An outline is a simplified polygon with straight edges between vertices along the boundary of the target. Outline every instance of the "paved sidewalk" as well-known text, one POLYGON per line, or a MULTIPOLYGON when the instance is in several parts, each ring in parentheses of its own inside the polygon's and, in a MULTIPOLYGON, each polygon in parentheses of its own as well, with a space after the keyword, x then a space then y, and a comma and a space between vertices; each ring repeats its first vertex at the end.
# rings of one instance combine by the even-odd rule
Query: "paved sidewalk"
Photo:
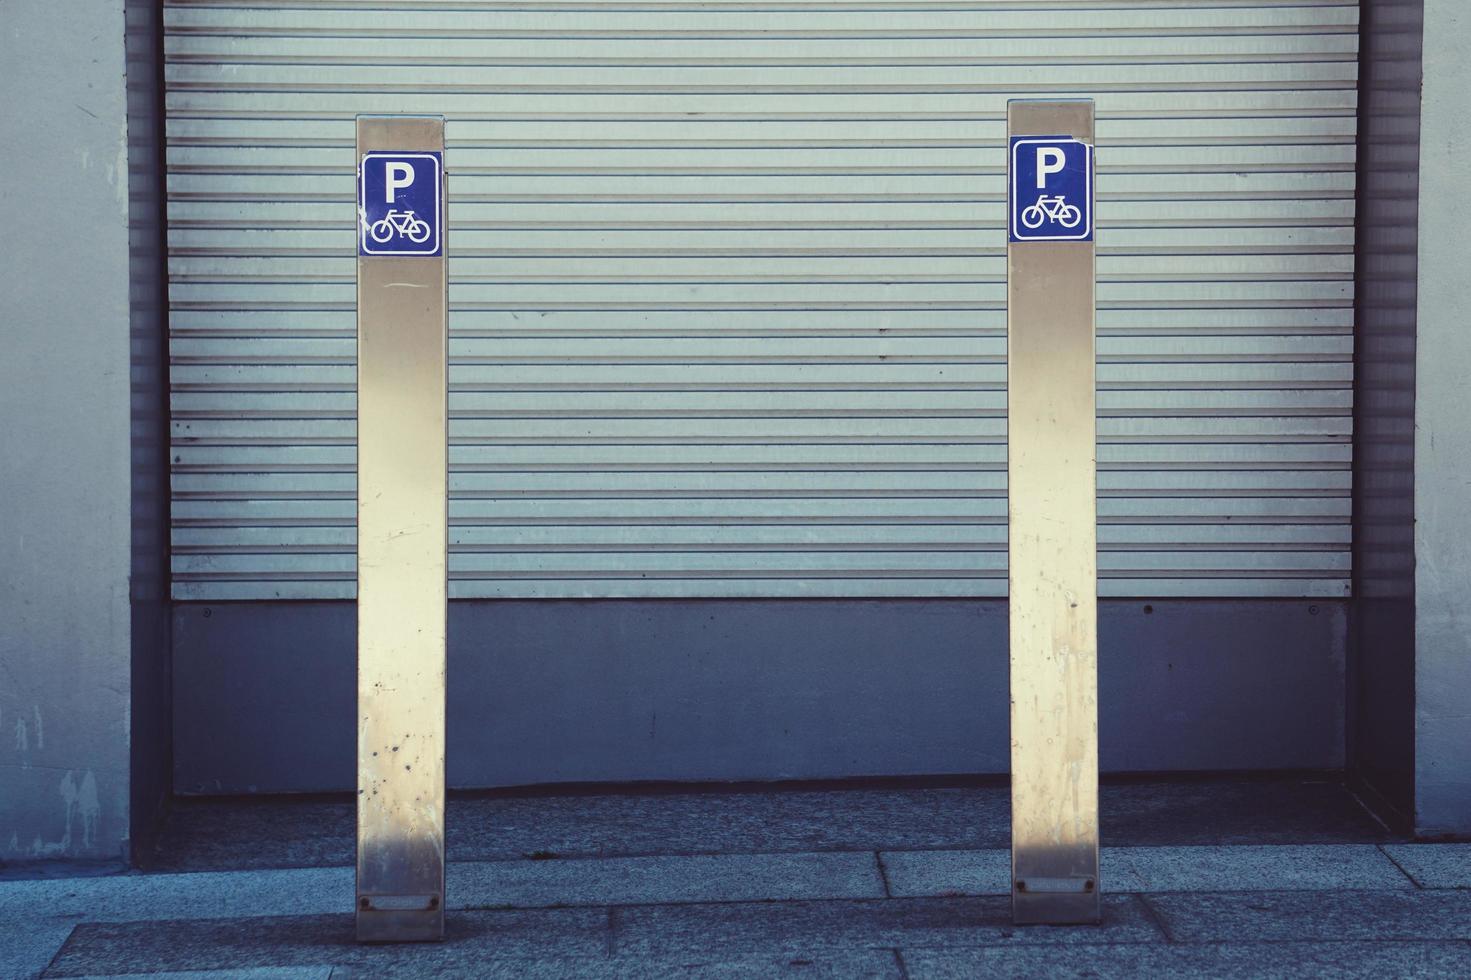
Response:
POLYGON ((1471 844, 1318 844, 1104 848, 1105 921, 1100 927, 1012 927, 1008 915, 1006 850, 856 851, 520 860, 452 863, 448 873, 449 940, 440 946, 358 947, 352 941, 352 869, 338 867, 142 875, 0 882, 0 920, 10 925, 0 942, 6 975, 58 977, 157 974, 274 978, 385 976, 652 976, 937 977, 989 975, 1471 976, 1471 844))
POLYGON ((1333 804, 1331 786, 1283 786, 1158 788, 1114 796, 1103 852, 1104 923, 1095 927, 1015 927, 1010 923, 1004 813, 991 813, 1004 789, 960 789, 658 794, 459 800, 451 803, 451 863, 448 870, 448 940, 440 944, 364 948, 353 941, 349 802, 184 806, 160 857, 180 870, 163 873, 0 881, 0 977, 200 976, 279 980, 367 977, 877 977, 901 979, 990 976, 1471 977, 1471 845, 1398 842, 1349 804, 1333 804), (207 870, 223 867, 232 853, 243 869, 207 870))

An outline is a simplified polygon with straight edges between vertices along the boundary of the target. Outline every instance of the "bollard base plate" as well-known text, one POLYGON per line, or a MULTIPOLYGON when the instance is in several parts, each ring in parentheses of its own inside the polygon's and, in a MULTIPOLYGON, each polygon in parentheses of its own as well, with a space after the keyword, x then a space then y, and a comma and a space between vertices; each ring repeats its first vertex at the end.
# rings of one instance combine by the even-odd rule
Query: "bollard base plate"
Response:
POLYGON ((1101 901, 1097 890, 1085 893, 1079 892, 1068 894, 1057 892, 1042 892, 1032 893, 1020 891, 1013 893, 1013 922, 1018 925, 1076 925, 1097 924, 1101 923, 1101 901))
POLYGON ((362 903, 372 901, 366 898, 361 900, 356 915, 356 938, 359 943, 439 942, 445 939, 443 904, 436 902, 434 908, 364 908, 362 903))

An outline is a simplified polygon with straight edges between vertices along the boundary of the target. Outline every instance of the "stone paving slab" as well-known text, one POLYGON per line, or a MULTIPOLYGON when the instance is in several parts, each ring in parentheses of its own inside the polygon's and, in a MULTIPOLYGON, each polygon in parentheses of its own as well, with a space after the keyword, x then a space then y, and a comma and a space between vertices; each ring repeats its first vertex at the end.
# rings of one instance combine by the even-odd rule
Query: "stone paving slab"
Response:
POLYGON ((124 973, 92 974, 80 980, 133 980, 148 976, 150 980, 332 980, 332 967, 261 967, 248 970, 187 970, 168 973, 124 973))
MULTIPOLYGON (((1377 890, 1238 892, 1211 894, 1104 895, 1105 922, 1097 927, 1016 927, 1006 896, 726 903, 450 912, 447 943, 363 947, 354 941, 351 914, 154 921, 25 924, 25 934, 61 947, 54 957, 0 958, 0 975, 32 975, 49 961, 44 977, 124 977, 140 975, 268 980, 419 976, 561 978, 713 977, 734 980, 762 977, 901 977, 897 949, 911 979, 983 976, 1452 976, 1471 976, 1471 890, 1377 890)), ((0 953, 15 948, 13 934, 0 942, 0 953)))
POLYGON ((1376 980, 1388 977, 1461 978, 1471 975, 1471 945, 1456 942, 1408 943, 1331 943, 1215 944, 1196 946, 1127 945, 1055 948, 982 948, 961 950, 901 952, 909 980, 973 980, 977 977, 1076 978, 1119 977, 1199 977, 1298 980, 1304 977, 1358 978, 1376 980))
POLYGON ((1131 942, 1158 942, 1164 938, 1138 897, 1105 895, 1102 926, 1053 927, 1018 927, 1012 924, 1009 898, 899 899, 849 902, 763 903, 691 906, 630 907, 613 910, 613 949, 617 955, 650 958, 691 955, 713 948, 734 952, 774 951, 800 955, 831 949, 853 949, 1131 942))
MULTIPOLYGON (((832 953, 819 956, 758 956, 736 959, 677 958, 642 961, 618 958, 594 958, 533 960, 505 959, 487 962, 465 972, 435 973, 434 977, 501 978, 508 980, 662 980, 666 978, 689 980, 763 980, 774 977, 798 980, 903 980, 896 953, 890 951, 832 953)), ((383 970, 339 968, 332 973, 332 980, 357 980, 369 977, 401 978, 406 975, 383 970)), ((718 950, 706 955, 718 956, 718 950)))
POLYGON ((1011 857, 1009 849, 981 850, 885 851, 878 855, 892 896, 902 897, 991 896, 1010 895, 1011 857))
POLYGON ((446 919, 451 942, 371 946, 356 943, 351 912, 340 915, 83 924, 76 927, 43 977, 64 977, 159 972, 213 971, 273 967, 341 967, 367 975, 486 975, 486 963, 502 959, 545 960, 606 957, 609 939, 608 912, 598 909, 560 909, 530 911, 450 912, 446 919))
POLYGON ((221 872, 10 881, 0 882, 0 920, 44 911, 47 916, 101 922, 191 918, 195 919, 327 913, 352 908, 355 898, 353 870, 349 868, 276 869, 237 873, 221 872))
POLYGON ((746 854, 468 863, 448 866, 446 903, 450 908, 545 907, 560 905, 605 905, 861 898, 883 898, 886 891, 873 853, 836 852, 809 854, 746 854))
POLYGON ((379 977, 423 976, 531 980, 639 980, 643 978, 687 978, 691 980, 762 980, 769 977, 825 980, 903 980, 896 954, 888 951, 830 955, 818 958, 800 957, 754 957, 741 960, 709 962, 670 960, 643 963, 602 958, 499 959, 423 974, 405 972, 386 949, 379 963, 367 966, 310 967, 178 972, 155 974, 90 975, 76 980, 140 980, 145 977, 166 980, 367 980, 379 977))
MULTIPOLYGON (((473 909, 759 901, 1009 895, 1010 854, 1004 849, 947 851, 846 852, 664 856, 628 858, 452 863, 447 868, 447 907, 473 909)), ((328 914, 350 909, 355 896, 352 868, 326 868, 0 881, 0 918, 38 918, 95 922, 328 914)), ((1374 845, 1275 845, 1266 847, 1104 848, 1103 886, 1107 893, 1220 892, 1239 890, 1413 889, 1414 883, 1374 845)), ((1423 883, 1460 881, 1456 854, 1410 851, 1406 861, 1418 861, 1423 883)))
POLYGON ((1388 890, 1378 891, 1233 893, 1229 894, 1167 894, 1141 897, 1155 911, 1171 939, 1179 942, 1394 941, 1471 940, 1471 891, 1388 890))
POLYGON ((0 916, 0 977, 24 977, 38 975, 55 956, 75 927, 74 922, 10 915, 0 916))
MULTIPOLYGON (((1198 847, 1102 848, 1100 856, 1100 878, 1106 893, 1134 892, 1149 893, 1192 891, 1377 889, 1414 888, 1414 883, 1374 844, 1357 845, 1293 845, 1198 847)), ((892 896, 1010 895, 1010 853, 1006 850, 974 850, 966 851, 886 851, 879 854, 892 896)))
MULTIPOLYGON (((737 855, 521 861, 450 864, 447 868, 447 908, 455 909, 837 898, 881 898, 886 894, 874 854, 865 851, 809 854, 737 855)), ((355 899, 353 869, 326 868, 34 880, 0 882, 0 917, 29 916, 42 909, 47 917, 102 922, 327 914, 351 909, 355 899)))
POLYGON ((1421 888, 1448 889, 1471 889, 1471 843, 1451 843, 1447 844, 1383 844, 1383 849, 1421 888))
POLYGON ((810 953, 785 953, 764 949, 741 953, 715 946, 653 958, 612 956, 608 950, 607 913, 601 910, 554 910, 532 913, 451 913, 446 943, 364 946, 353 943, 350 915, 254 920, 253 924, 215 920, 150 923, 117 923, 81 926, 44 977, 114 978, 155 975, 175 978, 273 980, 337 980, 373 977, 637 978, 641 977, 744 978, 785 977, 902 979, 897 957, 891 949, 828 949, 810 953), (298 964, 287 967, 257 966, 262 959, 298 964))
POLYGON ((1379 848, 1371 844, 1347 845, 1192 846, 1188 847, 1104 848, 1102 877, 1105 890, 1151 893, 1172 892, 1198 892, 1372 889, 1412 889, 1415 885, 1379 848))

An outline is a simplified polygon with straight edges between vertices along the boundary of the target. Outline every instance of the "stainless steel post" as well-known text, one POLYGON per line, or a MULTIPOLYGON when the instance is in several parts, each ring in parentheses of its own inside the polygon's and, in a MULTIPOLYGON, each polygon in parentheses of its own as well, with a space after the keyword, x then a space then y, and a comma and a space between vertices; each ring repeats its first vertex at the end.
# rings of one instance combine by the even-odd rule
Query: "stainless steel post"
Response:
POLYGON ((1100 919, 1096 654, 1097 628, 1095 373, 1095 248, 1092 234, 1094 110, 1092 101, 1016 101, 1009 103, 1008 398, 1009 559, 1013 912, 1016 923, 1085 923, 1100 919))
POLYGON ((446 274, 443 244, 443 118, 363 116, 356 121, 360 181, 357 280, 358 372, 358 674, 357 939, 372 942, 441 940, 444 932, 445 662, 447 601, 446 274), (403 203, 412 189, 420 212, 403 203))

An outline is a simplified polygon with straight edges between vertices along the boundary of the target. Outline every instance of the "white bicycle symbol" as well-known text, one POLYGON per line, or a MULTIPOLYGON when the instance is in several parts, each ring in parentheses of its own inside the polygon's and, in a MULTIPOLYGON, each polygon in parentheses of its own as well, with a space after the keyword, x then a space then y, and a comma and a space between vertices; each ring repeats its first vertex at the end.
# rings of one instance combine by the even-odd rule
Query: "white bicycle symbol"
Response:
POLYGON ((376 243, 383 244, 396 236, 403 236, 417 244, 427 241, 431 233, 431 228, 427 222, 417 217, 412 210, 403 211, 389 210, 383 218, 371 224, 368 230, 370 236, 376 243))
POLYGON ((1065 203, 1065 196, 1050 197, 1043 195, 1032 205, 1021 211, 1020 221, 1027 229, 1035 229, 1041 226, 1044 220, 1050 219, 1069 229, 1076 227, 1082 219, 1081 209, 1065 203))

